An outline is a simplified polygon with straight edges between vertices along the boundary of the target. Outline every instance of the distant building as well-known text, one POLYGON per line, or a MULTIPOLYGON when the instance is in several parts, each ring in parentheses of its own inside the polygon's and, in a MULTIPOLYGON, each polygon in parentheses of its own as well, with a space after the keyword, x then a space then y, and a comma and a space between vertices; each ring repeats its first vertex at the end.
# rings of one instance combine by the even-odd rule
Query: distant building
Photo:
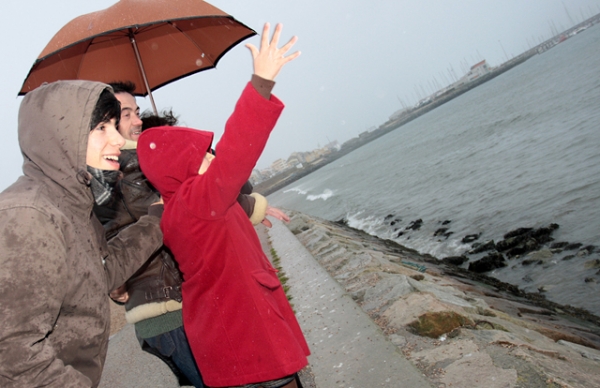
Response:
POLYGON ((330 152, 339 151, 341 147, 337 140, 334 140, 324 146, 324 148, 330 151, 330 152))
POLYGON ((465 84, 471 82, 480 77, 488 73, 493 69, 487 64, 486 60, 482 60, 482 61, 472 66, 467 74, 460 79, 458 83, 465 84))
POLYGON ((271 164, 271 169, 274 174, 280 173, 281 172, 289 168, 289 166, 286 161, 280 158, 275 161, 271 164))
POLYGON ((415 107, 418 108, 422 107, 431 103, 432 101, 431 95, 419 101, 415 107))
POLYGON ((271 172, 267 167, 263 170, 259 170, 255 168, 250 176, 250 184, 251 182, 254 186, 255 185, 271 177, 271 172))
POLYGON ((297 167, 298 164, 301 164, 306 162, 305 155, 305 153, 301 152, 293 152, 287 160, 288 165, 297 167))

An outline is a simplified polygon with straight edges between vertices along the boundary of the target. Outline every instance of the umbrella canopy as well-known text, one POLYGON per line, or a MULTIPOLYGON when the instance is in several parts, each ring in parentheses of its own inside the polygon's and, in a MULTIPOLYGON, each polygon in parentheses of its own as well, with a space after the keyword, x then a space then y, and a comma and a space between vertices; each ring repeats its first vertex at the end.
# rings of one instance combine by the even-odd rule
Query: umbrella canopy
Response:
POLYGON ((82 79, 106 82, 129 80, 136 84, 135 96, 150 96, 153 107, 156 111, 151 91, 183 77, 208 69, 214 68, 221 57, 230 49, 243 40, 257 33, 219 9, 201 0, 121 0, 109 8, 77 17, 65 25, 51 40, 36 60, 22 86, 19 95, 23 95, 44 83, 60 80, 82 79))

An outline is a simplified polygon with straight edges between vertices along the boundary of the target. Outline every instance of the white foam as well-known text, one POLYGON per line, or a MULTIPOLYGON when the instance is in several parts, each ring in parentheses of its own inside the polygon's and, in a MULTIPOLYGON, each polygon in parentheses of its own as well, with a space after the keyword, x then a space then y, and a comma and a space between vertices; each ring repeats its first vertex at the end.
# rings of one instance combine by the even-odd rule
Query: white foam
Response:
POLYGON ((314 201, 320 199, 325 200, 325 201, 334 195, 334 193, 332 190, 328 189, 324 189, 324 191, 320 194, 312 195, 308 195, 306 199, 310 201, 314 201))
POLYGON ((294 187, 283 191, 283 193, 294 192, 295 192, 300 195, 306 195, 307 193, 307 191, 305 190, 303 190, 298 187, 294 187))

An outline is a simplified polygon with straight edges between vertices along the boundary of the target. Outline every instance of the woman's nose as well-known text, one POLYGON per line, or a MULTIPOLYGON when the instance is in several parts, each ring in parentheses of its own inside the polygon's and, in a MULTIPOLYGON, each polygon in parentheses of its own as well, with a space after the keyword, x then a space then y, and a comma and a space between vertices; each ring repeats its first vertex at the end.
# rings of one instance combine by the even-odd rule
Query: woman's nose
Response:
POLYGON ((118 130, 115 129, 111 131, 111 136, 110 140, 112 145, 118 146, 119 149, 123 147, 125 143, 125 139, 122 136, 118 131, 118 130))

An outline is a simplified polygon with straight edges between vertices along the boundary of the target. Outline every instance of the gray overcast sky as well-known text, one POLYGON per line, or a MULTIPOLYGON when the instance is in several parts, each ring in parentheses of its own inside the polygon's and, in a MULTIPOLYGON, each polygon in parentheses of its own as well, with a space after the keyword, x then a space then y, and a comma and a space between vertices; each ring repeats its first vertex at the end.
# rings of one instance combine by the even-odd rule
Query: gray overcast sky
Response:
MULTIPOLYGON (((293 151, 309 151, 336 139, 341 143, 365 130, 385 122, 392 113, 401 108, 399 99, 411 105, 418 101, 417 90, 431 92, 434 80, 443 86, 450 83, 449 68, 460 78, 471 65, 483 59, 495 66, 551 35, 551 24, 562 30, 600 11, 598 0, 398 0, 394 1, 318 0, 227 0, 208 1, 259 32, 266 21, 284 23, 284 42, 294 34, 300 38, 294 49, 302 50, 302 55, 284 68, 278 77, 274 92, 287 106, 257 166, 264 168, 278 158, 287 158, 293 151)), ((4 3, 0 26, 3 38, 3 59, 0 63, 0 109, 5 121, 0 144, 0 191, 11 184, 21 173, 22 158, 17 143, 17 114, 21 98, 16 96, 33 62, 54 34, 67 22, 80 15, 109 7, 115 0, 18 0, 4 3)), ((250 53, 241 43, 222 58, 217 68, 180 80, 153 92, 158 109, 173 108, 184 125, 214 131, 218 139, 238 97, 252 71, 250 53)), ((150 109, 149 101, 140 98, 137 103, 144 109, 150 109)), ((258 37, 246 41, 258 45, 258 37)))

